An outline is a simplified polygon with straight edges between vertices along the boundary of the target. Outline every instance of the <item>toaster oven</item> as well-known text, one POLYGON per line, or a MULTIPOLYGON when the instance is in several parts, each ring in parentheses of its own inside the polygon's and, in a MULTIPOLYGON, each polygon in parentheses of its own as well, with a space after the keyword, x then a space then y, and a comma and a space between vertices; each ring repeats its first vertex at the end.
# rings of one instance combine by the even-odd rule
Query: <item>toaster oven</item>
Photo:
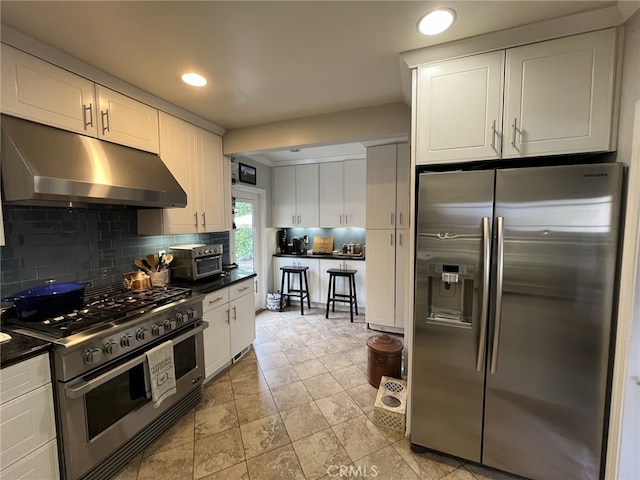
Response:
POLYGON ((222 266, 223 244, 208 245, 200 244, 189 244, 185 245, 170 246, 169 250, 173 254, 174 258, 172 269, 172 278, 189 280, 193 281, 212 276, 222 273, 222 266))

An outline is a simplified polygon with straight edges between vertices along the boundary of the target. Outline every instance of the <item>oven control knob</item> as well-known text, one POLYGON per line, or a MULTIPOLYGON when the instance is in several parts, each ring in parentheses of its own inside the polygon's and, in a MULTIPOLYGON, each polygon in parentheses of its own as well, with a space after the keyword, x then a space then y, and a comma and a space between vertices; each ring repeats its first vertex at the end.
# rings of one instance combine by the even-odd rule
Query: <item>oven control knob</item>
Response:
POLYGON ((92 348, 86 351, 85 350, 84 359, 85 363, 90 364, 94 364, 99 362, 102 358, 102 351, 96 348, 92 348))
POLYGON ((187 310, 187 314, 190 319, 196 318, 195 317, 196 311, 194 309, 190 308, 188 309, 187 310))
POLYGON ((176 322, 179 324, 184 322, 185 320, 186 322, 186 318, 183 313, 178 312, 175 316, 176 322))
POLYGON ((133 335, 126 333, 121 339, 121 346, 124 347, 130 347, 132 343, 133 335))
POLYGON ((169 320, 165 320, 164 323, 164 329, 165 331, 169 331, 173 329, 175 327, 176 323, 173 321, 169 320))
POLYGON ((144 341, 146 336, 146 332, 149 330, 145 328, 140 328, 136 333, 136 339, 139 341, 144 341))
POLYGON ((155 324, 154 324, 151 329, 152 335, 154 336, 158 336, 163 332, 162 327, 161 325, 155 324))
POLYGON ((119 347, 118 343, 117 342, 113 340, 108 340, 104 345, 103 349, 105 354, 108 355, 113 355, 118 353, 119 347))

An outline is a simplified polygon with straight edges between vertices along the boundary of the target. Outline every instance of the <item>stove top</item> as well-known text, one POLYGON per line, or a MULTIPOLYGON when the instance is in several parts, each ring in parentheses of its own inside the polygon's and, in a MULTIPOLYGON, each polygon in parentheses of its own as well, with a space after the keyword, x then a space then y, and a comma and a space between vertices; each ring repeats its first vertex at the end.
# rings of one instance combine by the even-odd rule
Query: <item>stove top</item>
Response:
POLYGON ((132 317, 140 315, 152 309, 186 297, 191 294, 191 289, 180 287, 154 287, 150 289, 130 291, 120 287, 109 286, 85 291, 84 304, 81 309, 54 318, 50 318, 38 321, 22 321, 14 317, 9 316, 6 321, 9 324, 21 327, 25 329, 38 331, 57 338, 64 338, 87 330, 100 325, 110 323, 120 323, 132 317))

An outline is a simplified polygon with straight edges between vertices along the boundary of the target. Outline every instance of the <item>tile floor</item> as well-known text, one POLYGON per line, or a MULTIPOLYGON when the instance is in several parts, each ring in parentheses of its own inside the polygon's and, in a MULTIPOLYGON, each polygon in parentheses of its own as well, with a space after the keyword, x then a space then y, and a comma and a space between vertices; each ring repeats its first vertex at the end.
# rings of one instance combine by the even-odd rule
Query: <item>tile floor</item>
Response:
POLYGON ((413 453, 402 433, 378 427, 372 422, 376 389, 367 383, 367 337, 377 333, 366 329, 363 315, 350 324, 348 313, 338 312, 325 319, 323 309, 312 309, 302 317, 296 307, 282 313, 266 311, 256 316, 256 339, 253 350, 206 385, 202 401, 115 476, 114 480, 202 479, 207 480, 237 480, 368 478, 402 480, 436 480, 505 480, 515 478, 505 474, 431 453, 419 454, 413 453))

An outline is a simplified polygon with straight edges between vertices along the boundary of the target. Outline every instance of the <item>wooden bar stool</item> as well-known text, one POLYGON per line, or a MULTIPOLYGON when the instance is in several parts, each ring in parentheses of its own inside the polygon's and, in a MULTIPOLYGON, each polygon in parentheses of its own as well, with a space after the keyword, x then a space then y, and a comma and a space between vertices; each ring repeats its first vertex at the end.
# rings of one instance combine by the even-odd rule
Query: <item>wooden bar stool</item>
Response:
POLYGON ((281 287, 280 291, 282 297, 279 311, 282 311, 282 306, 286 297, 290 297, 299 298, 301 305, 301 315, 304 315, 304 298, 307 298, 308 307, 311 309, 308 285, 307 275, 306 273, 309 268, 308 266, 295 266, 292 265, 280 267, 282 274, 281 287), (300 288, 296 289, 291 288, 291 281, 290 274, 298 275, 300 288), (284 291, 285 283, 285 275, 286 279, 287 292, 284 291))
POLYGON ((327 299, 326 315, 325 318, 329 318, 329 309, 331 302, 333 302, 332 311, 335 312, 335 302, 338 301, 346 303, 349 303, 350 313, 350 321, 353 322, 353 312, 355 306, 355 314, 359 316, 357 305, 357 298, 355 280, 355 275, 358 270, 332 269, 328 269, 326 273, 329 273, 329 285, 327 299), (349 284, 349 294, 341 294, 335 292, 335 281, 336 277, 346 277, 349 284))

